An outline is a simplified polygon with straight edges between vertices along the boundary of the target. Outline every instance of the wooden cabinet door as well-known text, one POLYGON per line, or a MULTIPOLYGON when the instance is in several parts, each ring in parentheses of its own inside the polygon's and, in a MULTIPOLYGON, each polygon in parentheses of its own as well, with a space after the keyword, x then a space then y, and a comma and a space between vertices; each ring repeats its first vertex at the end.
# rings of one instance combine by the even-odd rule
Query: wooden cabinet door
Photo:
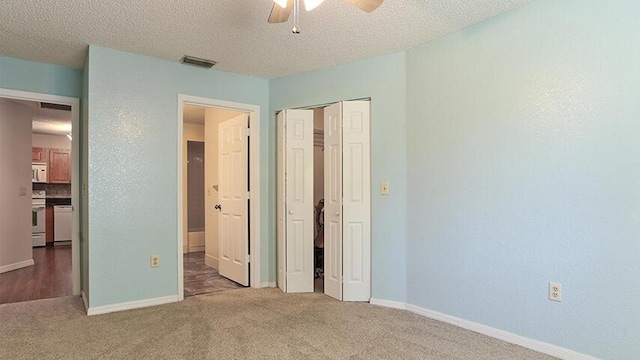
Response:
POLYGON ((70 150, 64 149, 49 149, 49 156, 48 183, 71 183, 71 155, 70 150))
POLYGON ((47 148, 37 147, 33 147, 32 150, 32 162, 45 163, 49 162, 48 161, 47 151, 48 149, 47 148))

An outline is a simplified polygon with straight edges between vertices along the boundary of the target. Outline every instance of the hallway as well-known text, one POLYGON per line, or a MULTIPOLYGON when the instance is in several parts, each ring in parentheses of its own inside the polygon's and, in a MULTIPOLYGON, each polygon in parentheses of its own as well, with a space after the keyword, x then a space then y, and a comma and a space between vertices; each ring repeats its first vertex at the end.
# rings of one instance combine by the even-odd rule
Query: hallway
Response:
POLYGON ((184 253, 184 296, 186 297, 203 294, 212 293, 242 288, 242 286, 220 275, 217 269, 205 265, 205 252, 184 253))

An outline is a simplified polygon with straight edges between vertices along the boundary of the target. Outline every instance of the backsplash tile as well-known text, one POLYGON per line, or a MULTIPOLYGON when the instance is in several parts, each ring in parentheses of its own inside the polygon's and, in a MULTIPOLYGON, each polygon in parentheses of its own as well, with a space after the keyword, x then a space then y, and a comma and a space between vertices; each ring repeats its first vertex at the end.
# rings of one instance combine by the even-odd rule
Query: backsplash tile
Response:
POLYGON ((33 183, 33 190, 46 190, 46 198, 71 198, 71 184, 55 184, 37 183, 33 183))

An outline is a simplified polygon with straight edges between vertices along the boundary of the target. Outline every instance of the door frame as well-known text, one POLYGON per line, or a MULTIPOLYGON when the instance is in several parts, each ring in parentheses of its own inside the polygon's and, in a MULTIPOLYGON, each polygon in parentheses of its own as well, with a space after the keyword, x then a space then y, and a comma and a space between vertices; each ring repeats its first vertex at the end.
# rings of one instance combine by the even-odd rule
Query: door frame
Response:
POLYGON ((71 141, 71 196, 73 208, 72 225, 72 292, 74 296, 81 295, 80 272, 80 250, 79 246, 80 230, 80 189, 85 187, 80 185, 80 143, 81 138, 80 133, 80 100, 79 98, 15 90, 0 88, 0 97, 2 98, 62 104, 71 106, 72 137, 75 141, 71 141))
MULTIPOLYGON (((261 248, 260 225, 261 221, 260 204, 260 165, 261 161, 260 154, 260 106, 181 94, 178 94, 178 109, 177 154, 177 164, 182 164, 183 158, 183 109, 185 104, 207 107, 213 107, 244 112, 250 114, 249 163, 249 183, 250 199, 249 213, 250 251, 249 272, 251 288, 259 288, 263 287, 261 275, 261 248)), ((179 301, 184 300, 183 235, 183 191, 183 171, 182 166, 178 166, 177 177, 177 213, 178 227, 177 231, 178 297, 179 301)))

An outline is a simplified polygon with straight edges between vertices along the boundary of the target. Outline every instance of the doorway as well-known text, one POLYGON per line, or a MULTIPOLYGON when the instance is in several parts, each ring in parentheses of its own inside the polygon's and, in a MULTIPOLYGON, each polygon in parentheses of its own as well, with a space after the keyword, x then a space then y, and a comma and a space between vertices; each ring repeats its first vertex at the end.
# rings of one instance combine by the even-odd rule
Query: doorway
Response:
MULTIPOLYGON (((183 133, 185 148, 183 170, 184 211, 183 215, 184 279, 184 297, 241 288, 242 276, 236 277, 226 272, 220 273, 221 252, 220 235, 221 228, 220 219, 220 184, 223 177, 219 168, 219 134, 221 126, 231 119, 242 116, 243 112, 232 110, 186 104, 183 110, 183 133)), ((244 227, 248 227, 247 220, 244 227)))
POLYGON ((324 107, 313 108, 314 125, 313 130, 313 177, 314 229, 314 292, 319 293, 324 293, 324 200, 325 202, 324 190, 324 107))
POLYGON ((0 170, 13 178, 2 178, 2 191, 9 191, 3 196, 3 207, 0 211, 1 233, 0 252, 0 285, 12 287, 11 292, 4 288, 0 292, 3 296, 0 302, 12 302, 81 294, 80 275, 80 200, 79 151, 80 147, 79 114, 79 99, 4 89, 0 89, 0 99, 5 109, 23 118, 19 125, 15 120, 8 127, 2 126, 2 133, 9 138, 0 141, 5 146, 13 147, 1 151, 12 156, 2 160, 2 167, 8 166, 9 171, 0 170), (31 170, 32 180, 17 175, 25 173, 23 168, 31 170), (31 210, 19 211, 24 207, 31 210))
MULTIPOLYGON (((178 207, 179 221, 178 250, 179 300, 189 295, 245 286, 260 287, 264 285, 260 280, 260 207, 259 138, 259 110, 257 106, 189 96, 179 94, 179 145, 178 149, 179 163, 183 164, 178 183, 178 207), (205 171, 197 170, 195 164, 189 160, 189 140, 194 150, 198 148, 197 142, 202 142, 205 147, 201 158, 205 171), (199 125, 190 118, 190 112, 200 112, 199 125), (192 196, 205 198, 199 206, 188 200, 192 196), (193 268, 194 260, 202 271, 193 278, 193 268), (190 184, 201 189, 200 195, 189 191, 190 184), (190 173, 194 176, 204 172, 204 180, 190 179, 190 173), (194 290, 190 284, 191 280, 204 288, 194 290), (217 273, 238 283, 215 277, 212 273, 217 273), (204 219, 204 228, 195 219, 199 216, 204 219), (200 135, 194 135, 194 129, 201 127, 200 135), (230 244, 228 239, 241 239, 230 244)), ((196 150, 190 156, 197 163, 198 156, 196 150)))

